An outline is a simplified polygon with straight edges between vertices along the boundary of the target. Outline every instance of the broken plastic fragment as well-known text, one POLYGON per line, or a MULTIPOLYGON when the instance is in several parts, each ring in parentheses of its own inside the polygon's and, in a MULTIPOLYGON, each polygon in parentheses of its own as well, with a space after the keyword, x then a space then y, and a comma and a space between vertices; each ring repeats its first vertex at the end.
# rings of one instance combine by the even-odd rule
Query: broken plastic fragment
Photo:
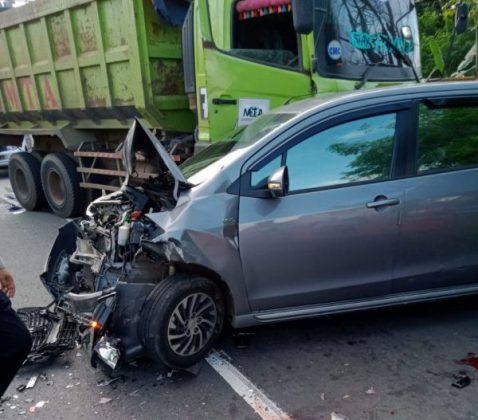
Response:
POLYGON ((462 372, 458 373, 460 374, 454 375, 454 376, 456 380, 452 385, 454 387, 460 389, 464 388, 470 385, 471 384, 471 380, 469 376, 462 372))
POLYGON ((26 388, 26 385, 24 384, 22 384, 20 385, 15 389, 19 392, 23 392, 26 388))
POLYGON ((377 394, 376 393, 376 392, 373 387, 369 387, 371 388, 367 389, 365 393, 369 395, 377 394))
POLYGON ((125 378, 123 375, 119 376, 107 379, 104 379, 98 382, 97 385, 98 387, 102 387, 113 384, 119 381, 119 380, 123 380, 123 382, 125 378))
POLYGON ((43 408, 46 403, 46 401, 39 401, 38 403, 33 406, 29 408, 29 412, 34 413, 39 409, 43 408))
POLYGON ((113 400, 110 398, 106 398, 104 397, 100 399, 99 403, 101 404, 105 404, 110 402, 113 400))
POLYGON ((469 352, 471 353, 468 353, 467 357, 461 360, 457 361, 458 365, 459 364, 467 365, 473 367, 478 370, 478 358, 475 353, 469 352))
POLYGON ((30 389, 34 387, 38 379, 38 375, 31 377, 26 386, 26 389, 30 389))

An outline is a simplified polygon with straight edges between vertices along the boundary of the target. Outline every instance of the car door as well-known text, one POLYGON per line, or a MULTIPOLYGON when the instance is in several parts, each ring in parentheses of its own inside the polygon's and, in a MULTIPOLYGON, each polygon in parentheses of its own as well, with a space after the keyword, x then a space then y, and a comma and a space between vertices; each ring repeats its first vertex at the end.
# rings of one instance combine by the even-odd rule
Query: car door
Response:
POLYGON ((436 100, 426 100, 418 105, 418 136, 414 175, 408 180, 400 229, 400 240, 394 272, 393 291, 398 292, 407 292, 478 283, 478 119, 478 102, 468 99, 452 99, 440 98, 436 100))
POLYGON ((239 242, 243 268, 250 304, 253 310, 261 310, 335 302, 381 296, 391 292, 391 275, 398 237, 398 224, 403 196, 403 179, 396 179, 399 129, 406 111, 395 110, 382 114, 375 109, 361 116, 349 115, 339 124, 318 125, 305 133, 294 137, 276 152, 263 157, 245 172, 239 207, 239 242), (291 190, 283 199, 262 198, 268 177, 277 167, 287 165, 291 190))

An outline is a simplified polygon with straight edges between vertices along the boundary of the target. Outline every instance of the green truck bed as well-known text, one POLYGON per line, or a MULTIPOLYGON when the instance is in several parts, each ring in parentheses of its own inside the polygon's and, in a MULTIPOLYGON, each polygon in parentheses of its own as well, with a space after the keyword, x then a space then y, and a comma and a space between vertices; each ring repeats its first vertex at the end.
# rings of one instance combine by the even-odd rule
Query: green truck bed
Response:
POLYGON ((38 0, 25 6, 0 13, 0 135, 27 130, 45 133, 50 128, 65 126, 76 129, 105 129, 128 128, 134 117, 142 117, 153 127, 171 131, 193 132, 194 120, 184 88, 181 54, 181 29, 168 26, 155 13, 151 0, 38 0))

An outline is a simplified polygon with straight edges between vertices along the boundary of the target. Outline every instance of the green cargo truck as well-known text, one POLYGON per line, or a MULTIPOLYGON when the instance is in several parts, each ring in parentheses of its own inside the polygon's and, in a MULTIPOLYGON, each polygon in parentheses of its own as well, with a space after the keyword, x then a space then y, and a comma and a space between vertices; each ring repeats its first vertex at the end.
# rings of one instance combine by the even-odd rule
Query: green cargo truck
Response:
POLYGON ((307 97, 382 83, 413 81, 421 73, 416 12, 413 1, 397 0, 36 0, 32 4, 0 13, 0 144, 19 145, 26 134, 35 138, 28 151, 16 154, 10 161, 9 172, 13 188, 19 202, 30 211, 47 204, 59 215, 67 217, 81 212, 88 198, 87 190, 112 190, 118 188, 123 176, 120 148, 127 131, 135 118, 139 118, 161 138, 178 160, 191 153, 193 144, 220 141, 230 131, 275 107, 307 97))

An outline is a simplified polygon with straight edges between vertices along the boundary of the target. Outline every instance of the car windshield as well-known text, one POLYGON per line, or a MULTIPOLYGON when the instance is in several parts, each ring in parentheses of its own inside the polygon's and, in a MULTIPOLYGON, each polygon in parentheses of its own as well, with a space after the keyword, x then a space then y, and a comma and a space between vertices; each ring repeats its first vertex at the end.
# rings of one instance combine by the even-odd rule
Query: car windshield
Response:
POLYGON ((186 178, 192 177, 205 168, 231 153, 251 146, 267 134, 297 115, 296 113, 273 113, 262 116, 246 127, 242 127, 234 131, 224 140, 213 144, 208 147, 189 159, 179 167, 186 178))

